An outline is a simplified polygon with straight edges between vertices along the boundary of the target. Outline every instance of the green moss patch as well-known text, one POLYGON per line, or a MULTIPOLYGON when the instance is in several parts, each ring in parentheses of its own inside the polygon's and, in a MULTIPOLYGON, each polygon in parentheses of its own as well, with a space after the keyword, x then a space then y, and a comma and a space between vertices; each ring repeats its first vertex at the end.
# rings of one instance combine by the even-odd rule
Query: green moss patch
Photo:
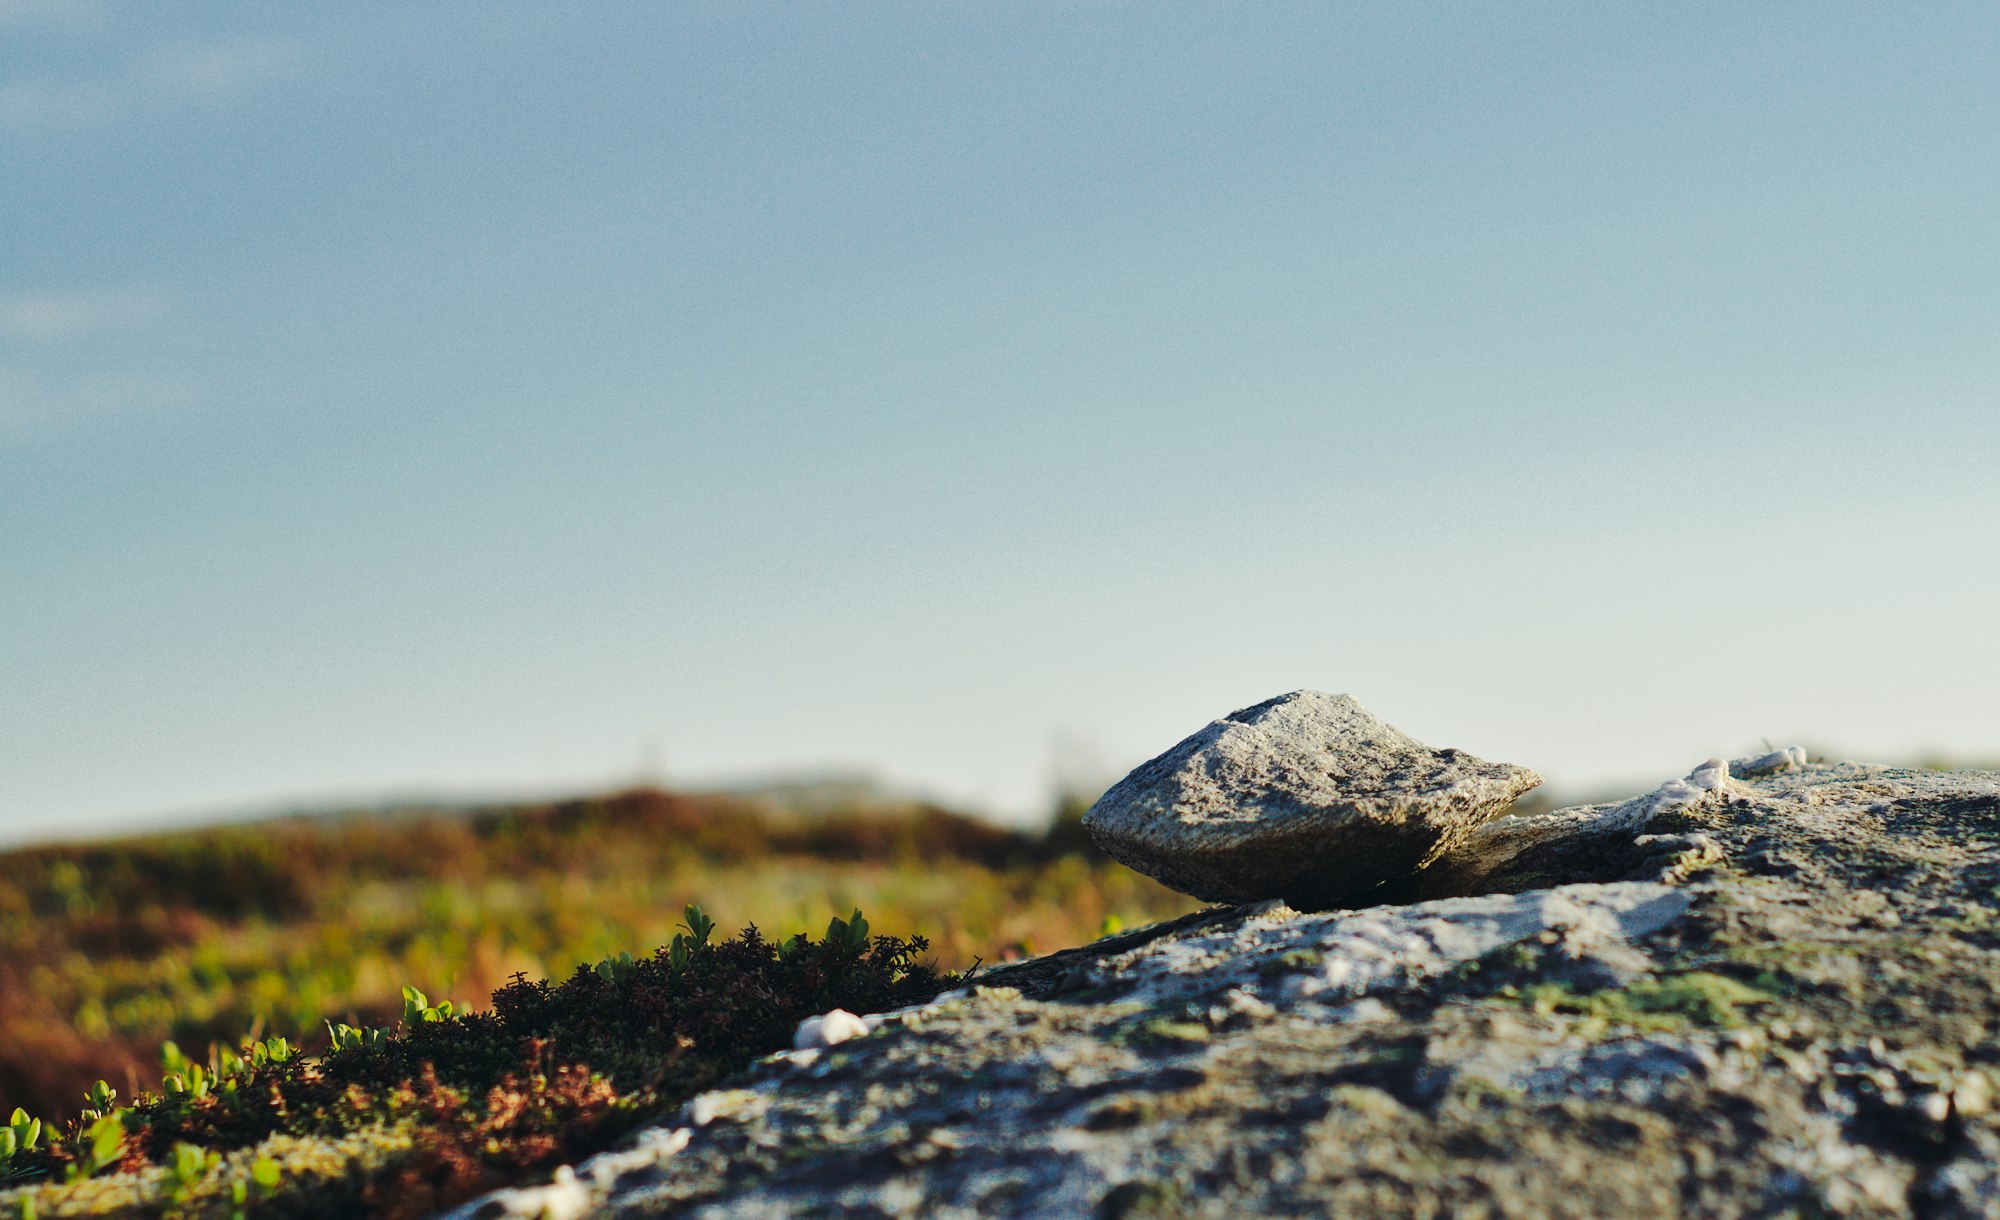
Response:
POLYGON ((1746 1023, 1740 1008, 1773 1001, 1774 995, 1729 977, 1703 970, 1635 983, 1627 987, 1580 993, 1561 983, 1541 983, 1522 990, 1522 998, 1536 1011, 1543 1014, 1561 1013, 1583 1018, 1586 1026, 1599 1030, 1615 1026, 1647 1031, 1674 1031, 1692 1027, 1733 1028, 1746 1023))

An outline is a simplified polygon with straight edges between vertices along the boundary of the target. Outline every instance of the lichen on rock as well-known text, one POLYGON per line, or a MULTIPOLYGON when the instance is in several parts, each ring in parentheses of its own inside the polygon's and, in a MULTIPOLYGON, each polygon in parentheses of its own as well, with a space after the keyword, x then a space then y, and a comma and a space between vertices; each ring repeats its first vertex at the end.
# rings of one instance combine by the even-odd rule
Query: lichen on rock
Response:
POLYGON ((777 1055, 732 1084, 733 1094, 618 1156, 615 1172, 585 1164, 576 1174, 602 1215, 730 1217, 812 1214, 1007 1216, 1338 1214, 2000 1216, 2000 1074, 2000 775, 1834 765, 1739 770, 1692 802, 1645 798, 1548 816, 1597 831, 1606 866, 1649 868, 1647 879, 1578 881, 1354 911, 1307 913, 1270 901, 1212 910, 985 974, 970 993, 880 1017, 873 1034, 803 1060, 777 1055))

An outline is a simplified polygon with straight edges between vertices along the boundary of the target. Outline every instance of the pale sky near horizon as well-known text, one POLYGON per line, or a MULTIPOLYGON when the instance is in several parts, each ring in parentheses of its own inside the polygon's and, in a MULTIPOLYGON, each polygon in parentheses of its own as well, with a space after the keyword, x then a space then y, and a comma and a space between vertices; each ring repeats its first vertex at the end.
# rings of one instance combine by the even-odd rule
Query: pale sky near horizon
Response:
POLYGON ((156 6, 0 0, 0 841, 51 837, 152 820, 423 794, 548 793, 624 782, 656 764, 677 784, 822 769, 859 770, 1001 817, 1040 813, 1058 768, 1112 777, 1214 717, 1293 687, 1346 691, 1419 739, 1537 768, 1564 792, 1657 781, 1709 757, 1802 741, 1863 758, 2000 755, 2000 10, 1972 5, 417 4, 156 6))

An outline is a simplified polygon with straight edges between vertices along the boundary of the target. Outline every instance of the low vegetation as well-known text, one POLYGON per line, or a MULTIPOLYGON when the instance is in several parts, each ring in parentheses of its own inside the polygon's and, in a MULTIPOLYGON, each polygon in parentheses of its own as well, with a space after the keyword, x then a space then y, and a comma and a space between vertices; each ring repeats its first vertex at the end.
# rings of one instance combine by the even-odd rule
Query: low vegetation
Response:
POLYGON ((405 987, 403 1017, 392 1030, 330 1025, 329 1051, 316 1058, 299 1055, 284 1037, 247 1042, 234 1054, 213 1050, 207 1064, 192 1062, 172 1043, 163 1051, 163 1087, 120 1107, 115 1089, 100 1080, 87 1094, 88 1104, 56 1139, 37 1140, 37 1121, 17 1112, 8 1130, 13 1146, 0 1171, 23 1182, 42 1177, 70 1188, 22 1194, 17 1210, 122 1210, 127 1203, 188 1212, 257 1208, 262 1214, 423 1214, 503 1180, 584 1156, 786 1043, 799 1020, 834 1007, 871 1012, 921 1002, 957 979, 918 960, 928 947, 922 937, 873 936, 861 912, 831 921, 822 937, 766 941, 754 926, 723 942, 700 907, 687 907, 685 930, 651 957, 606 959, 558 984, 517 978, 493 994, 491 1011, 466 1013, 405 987), (287 1158, 268 1147, 273 1136, 314 1139, 313 1159, 326 1161, 326 1139, 375 1134, 374 1156, 356 1157, 341 1175, 318 1173, 288 1187, 287 1158), (81 1185, 110 1170, 138 1171, 143 1185, 116 1183, 114 1205, 81 1185))
POLYGON ((874 1012, 924 998, 979 961, 1087 941, 1107 929, 1179 914, 1196 905, 1092 854, 1071 805, 1045 832, 1010 831, 927 807, 853 809, 806 815, 729 799, 640 791, 550 805, 390 818, 306 819, 0 855, 0 1113, 20 1107, 0 1134, 0 1216, 138 1212, 195 1215, 410 1215, 591 1152, 788 1041, 799 1019, 835 1007, 874 1012), (723 937, 702 909, 753 912, 762 922, 723 937), (882 924, 936 935, 875 936, 859 912, 827 921, 828 909, 868 908, 882 924), (489 994, 490 1005, 444 999, 489 994))

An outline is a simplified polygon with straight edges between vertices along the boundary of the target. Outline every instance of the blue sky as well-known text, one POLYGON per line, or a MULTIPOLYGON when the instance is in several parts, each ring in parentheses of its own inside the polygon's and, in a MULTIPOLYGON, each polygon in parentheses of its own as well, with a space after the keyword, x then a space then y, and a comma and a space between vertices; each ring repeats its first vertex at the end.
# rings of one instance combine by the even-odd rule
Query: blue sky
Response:
POLYGON ((655 764, 684 784, 800 769, 860 769, 1004 817, 1041 810, 1059 769, 1114 775, 1228 710, 1298 686, 1347 691, 1417 737, 1536 767, 1564 790, 1661 779, 1709 756, 1802 739, 1861 756, 2000 755, 2000 130, 2000 12, 1981 6, 1700 5, 118 5, 0 1, 0 838, 409 793, 546 792, 623 782, 655 764))

